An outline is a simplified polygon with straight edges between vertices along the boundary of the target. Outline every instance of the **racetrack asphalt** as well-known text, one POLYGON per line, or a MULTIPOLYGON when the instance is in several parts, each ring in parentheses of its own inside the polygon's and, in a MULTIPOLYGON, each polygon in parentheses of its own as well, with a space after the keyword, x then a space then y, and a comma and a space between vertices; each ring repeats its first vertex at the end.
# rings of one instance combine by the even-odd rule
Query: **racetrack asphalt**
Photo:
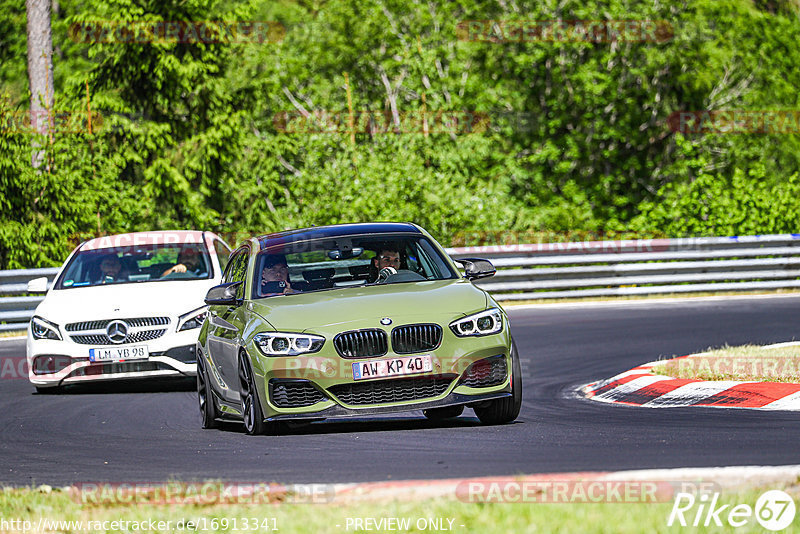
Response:
MULTIPOLYGON (((736 465, 779 465, 800 463, 797 441, 800 413, 718 409, 693 407, 656 410, 591 402, 574 395, 576 388, 664 356, 683 355, 726 344, 774 343, 799 339, 800 296, 664 302, 510 308, 512 329, 520 350, 525 378, 523 410, 514 425, 482 427, 470 410, 452 423, 433 423, 416 414, 311 424, 279 436, 246 436, 240 425, 228 425, 222 430, 200 429, 193 381, 158 383, 147 387, 139 385, 92 387, 57 395, 38 395, 26 379, 0 379, 0 484, 22 485, 35 484, 67 485, 82 482, 161 482, 169 480, 223 479, 243 482, 320 483, 443 478, 542 473, 736 465)), ((15 362, 24 357, 24 340, 0 341, 0 370, 9 358, 15 362)))

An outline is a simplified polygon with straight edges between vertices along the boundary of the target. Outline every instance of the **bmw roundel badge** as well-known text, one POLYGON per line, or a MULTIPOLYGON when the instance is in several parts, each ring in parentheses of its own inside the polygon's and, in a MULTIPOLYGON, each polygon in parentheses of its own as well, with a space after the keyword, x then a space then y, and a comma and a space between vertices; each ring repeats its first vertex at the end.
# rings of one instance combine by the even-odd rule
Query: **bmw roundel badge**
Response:
POLYGON ((385 317, 380 320, 380 322, 381 324, 387 326, 392 324, 392 320, 390 318, 386 317, 385 317))

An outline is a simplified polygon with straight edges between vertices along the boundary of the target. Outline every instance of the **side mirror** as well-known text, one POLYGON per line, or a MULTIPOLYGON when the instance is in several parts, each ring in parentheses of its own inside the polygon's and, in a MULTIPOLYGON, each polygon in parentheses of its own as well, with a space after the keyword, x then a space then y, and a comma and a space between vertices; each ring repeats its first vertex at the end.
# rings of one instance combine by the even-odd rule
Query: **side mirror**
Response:
POLYGON ((45 277, 41 277, 29 281, 27 285, 27 293, 34 293, 43 294, 47 292, 48 287, 48 279, 45 277))
POLYGON ((496 270, 489 260, 478 258, 463 258, 459 259, 453 259, 465 268, 465 277, 470 280, 489 277, 495 274, 496 270))
POLYGON ((236 282, 225 283, 212 287, 207 293, 205 299, 205 303, 209 305, 238 305, 239 301, 236 295, 238 287, 244 282, 238 281, 236 282))

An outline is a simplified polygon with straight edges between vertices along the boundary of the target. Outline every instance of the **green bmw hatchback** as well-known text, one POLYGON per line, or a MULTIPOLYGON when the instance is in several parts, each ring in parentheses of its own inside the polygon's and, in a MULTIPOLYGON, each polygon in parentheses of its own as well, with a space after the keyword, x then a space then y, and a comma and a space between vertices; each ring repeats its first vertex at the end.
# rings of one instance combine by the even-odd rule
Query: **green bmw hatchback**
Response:
POLYGON ((199 336, 197 381, 202 427, 215 428, 224 420, 243 421, 248 434, 274 432, 281 421, 309 421, 420 410, 429 419, 453 418, 470 407, 484 424, 510 423, 519 415, 522 399, 520 364, 505 312, 489 294, 473 285, 472 280, 493 275, 496 269, 485 259, 460 259, 465 274, 423 228, 407 223, 368 223, 306 228, 249 239, 231 254, 222 284, 210 289, 205 299, 209 309, 199 336))

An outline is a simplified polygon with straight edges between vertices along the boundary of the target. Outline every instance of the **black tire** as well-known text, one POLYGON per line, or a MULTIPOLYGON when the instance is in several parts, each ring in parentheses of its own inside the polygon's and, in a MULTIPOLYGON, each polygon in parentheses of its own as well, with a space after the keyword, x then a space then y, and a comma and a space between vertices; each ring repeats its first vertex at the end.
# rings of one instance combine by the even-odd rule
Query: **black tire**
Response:
POLYGON ((197 371, 197 388, 201 425, 203 429, 212 429, 219 428, 219 423, 216 418, 219 416, 211 389, 203 360, 202 354, 198 350, 197 371))
POLYGON ((242 352, 239 356, 239 361, 238 370, 240 386, 240 392, 242 403, 242 412, 246 433, 250 435, 259 435, 267 433, 270 426, 265 421, 258 397, 258 393, 255 386, 252 370, 248 357, 242 352))
POLYGON ((512 348, 511 352, 512 364, 512 395, 509 397, 493 400, 484 405, 474 407, 474 411, 476 415, 483 424, 492 425, 509 423, 513 421, 518 417, 522 403, 522 387, 521 366, 515 343, 512 341, 512 348))
POLYGON ((430 420, 438 421, 458 417, 463 413, 464 407, 462 404, 457 406, 449 406, 438 408, 423 410, 423 415, 430 420))

